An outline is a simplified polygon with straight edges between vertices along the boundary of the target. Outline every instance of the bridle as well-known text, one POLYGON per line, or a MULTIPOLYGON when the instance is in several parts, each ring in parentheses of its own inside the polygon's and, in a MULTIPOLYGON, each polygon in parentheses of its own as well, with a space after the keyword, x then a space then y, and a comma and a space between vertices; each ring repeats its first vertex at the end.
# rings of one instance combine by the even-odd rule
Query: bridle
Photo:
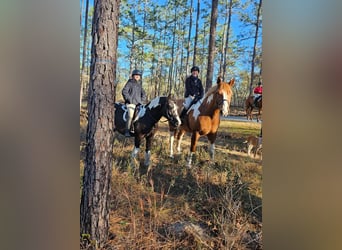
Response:
MULTIPOLYGON (((223 107, 223 103, 226 102, 229 104, 229 100, 224 98, 220 99, 222 100, 217 100, 217 102, 216 102, 219 108, 220 106, 222 108, 223 107)), ((219 94, 217 93, 216 93, 217 95, 219 94)))

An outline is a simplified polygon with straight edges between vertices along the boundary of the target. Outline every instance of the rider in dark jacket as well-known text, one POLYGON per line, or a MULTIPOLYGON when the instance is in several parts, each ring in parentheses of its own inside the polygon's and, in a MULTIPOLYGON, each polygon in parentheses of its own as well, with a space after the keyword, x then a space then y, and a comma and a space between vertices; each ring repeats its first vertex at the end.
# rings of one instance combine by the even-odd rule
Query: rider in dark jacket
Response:
POLYGON ((184 117, 184 116, 191 106, 196 103, 203 97, 204 93, 204 91, 202 83, 198 76, 200 69, 196 66, 195 66, 191 68, 191 75, 186 79, 185 84, 185 95, 184 93, 185 100, 183 105, 184 107, 181 113, 181 118, 184 117))
POLYGON ((135 105, 139 104, 143 104, 146 100, 146 94, 143 88, 142 87, 142 83, 141 78, 142 74, 141 71, 137 70, 133 70, 132 75, 133 78, 129 79, 125 85, 122 91, 122 94, 125 101, 125 104, 135 104, 135 105), (140 76, 138 80, 136 76, 140 76))
POLYGON ((142 87, 142 83, 141 79, 142 73, 140 70, 133 70, 132 73, 132 78, 128 80, 123 89, 122 92, 123 97, 128 111, 128 115, 126 123, 126 129, 125 136, 129 137, 130 133, 128 132, 134 133, 134 128, 131 124, 134 117, 136 113, 136 106, 142 104, 146 103, 146 94, 143 88, 142 87))

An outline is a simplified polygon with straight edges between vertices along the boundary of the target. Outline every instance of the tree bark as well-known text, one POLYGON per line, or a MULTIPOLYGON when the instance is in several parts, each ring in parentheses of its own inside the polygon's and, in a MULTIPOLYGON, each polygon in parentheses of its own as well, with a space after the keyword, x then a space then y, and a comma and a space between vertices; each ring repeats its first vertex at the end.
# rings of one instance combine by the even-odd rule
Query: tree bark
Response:
POLYGON ((84 37, 83 44, 83 52, 81 70, 81 78, 80 95, 80 108, 81 110, 83 95, 83 91, 84 78, 85 71, 84 73, 86 55, 87 45, 86 47, 87 41, 87 34, 88 28, 87 30, 88 24, 88 16, 89 4, 89 0, 87 0, 86 2, 85 17, 84 28, 84 32, 83 39, 84 37))
POLYGON ((231 22, 232 8, 232 0, 229 1, 228 20, 226 34, 225 48, 223 60, 223 64, 222 75, 224 81, 225 79, 226 72, 227 66, 227 62, 228 52, 229 44, 230 26, 231 22))
POLYGON ((197 54, 197 50, 198 34, 199 17, 200 15, 200 0, 198 0, 197 7, 196 25, 195 36, 194 46, 193 61, 193 65, 197 65, 196 58, 197 54))
POLYGON ((92 34, 93 38, 92 47, 88 107, 88 122, 86 144, 86 159, 83 180, 83 185, 80 208, 80 226, 81 234, 89 234, 91 240, 95 242, 94 248, 103 248, 108 238, 109 226, 109 213, 110 195, 111 175, 113 159, 112 153, 113 149, 114 99, 116 72, 117 50, 118 26, 119 8, 120 0, 95 0, 92 34))
POLYGON ((258 7, 257 15, 257 19, 255 25, 256 27, 254 41, 253 51, 251 63, 251 71, 250 88, 250 96, 253 92, 253 91, 254 73, 255 62, 256 54, 256 50, 258 35, 259 25, 260 19, 260 15, 262 3, 262 0, 260 0, 258 7))
POLYGON ((189 60, 190 52, 191 38, 192 22, 192 18, 193 4, 193 0, 191 0, 191 2, 189 14, 189 28, 187 44, 187 48, 186 63, 186 74, 188 73, 189 67, 189 60))
POLYGON ((210 87, 212 86, 213 72, 213 65, 215 54, 215 44, 216 28, 218 12, 218 0, 212 0, 212 4, 211 19, 210 26, 209 45, 209 50, 207 70, 206 84, 205 91, 207 92, 210 87))

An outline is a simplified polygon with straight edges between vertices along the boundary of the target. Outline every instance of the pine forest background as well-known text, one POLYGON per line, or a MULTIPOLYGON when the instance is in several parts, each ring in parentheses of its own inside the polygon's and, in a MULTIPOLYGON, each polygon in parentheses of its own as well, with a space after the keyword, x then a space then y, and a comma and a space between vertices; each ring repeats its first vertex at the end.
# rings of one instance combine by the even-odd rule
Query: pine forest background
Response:
MULTIPOLYGON (((212 1, 194 0, 182 1, 176 0, 166 1, 138 0, 139 1, 121 0, 120 7, 119 34, 117 55, 118 59, 116 77, 116 101, 122 101, 121 92, 122 88, 127 81, 133 69, 139 69, 143 71, 143 86, 147 93, 149 100, 156 96, 171 93, 178 97, 183 97, 185 79, 190 73, 190 69, 194 64, 200 67, 200 77, 205 88, 208 67, 209 45, 211 18, 212 1)), ((243 107, 244 101, 257 83, 262 80, 262 1, 248 0, 241 1, 233 0, 218 0, 217 11, 217 20, 215 37, 213 69, 213 78, 211 82, 215 83, 219 74, 226 80, 235 78, 234 95, 231 106, 243 107)), ((80 0, 80 80, 81 84, 80 93, 81 99, 86 103, 90 69, 93 9, 94 4, 93 0, 80 0)))

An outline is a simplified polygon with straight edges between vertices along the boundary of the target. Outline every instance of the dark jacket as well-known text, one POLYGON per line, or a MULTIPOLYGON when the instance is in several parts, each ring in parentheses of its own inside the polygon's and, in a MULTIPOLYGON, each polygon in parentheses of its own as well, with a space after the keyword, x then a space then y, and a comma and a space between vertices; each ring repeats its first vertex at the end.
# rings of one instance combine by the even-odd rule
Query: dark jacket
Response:
POLYGON ((198 100, 202 98, 204 94, 204 91, 202 83, 200 79, 191 75, 191 76, 188 77, 185 82, 185 94, 184 96, 185 98, 189 96, 189 95, 194 96, 198 100))
POLYGON ((122 91, 122 94, 126 104, 136 104, 134 105, 140 104, 144 104, 146 101, 146 94, 142 87, 142 85, 141 81, 137 81, 133 79, 129 79, 125 85, 122 91))

